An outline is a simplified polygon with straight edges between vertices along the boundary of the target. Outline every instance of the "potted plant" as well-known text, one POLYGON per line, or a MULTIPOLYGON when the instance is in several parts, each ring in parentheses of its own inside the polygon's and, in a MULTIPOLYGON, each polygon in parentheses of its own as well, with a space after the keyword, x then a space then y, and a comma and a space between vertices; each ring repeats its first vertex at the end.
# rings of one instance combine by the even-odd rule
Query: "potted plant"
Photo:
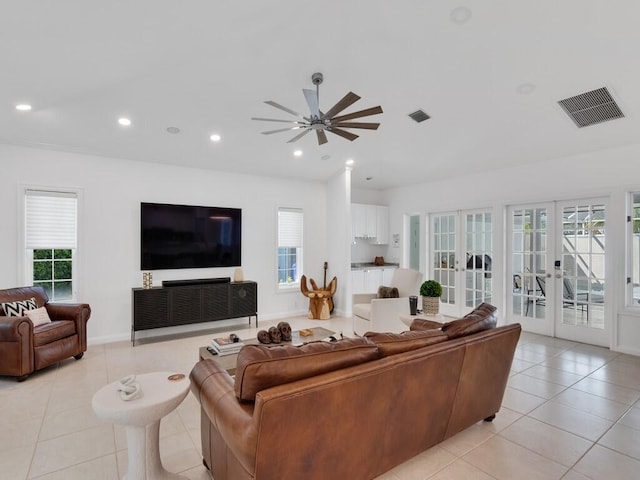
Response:
POLYGON ((423 298, 423 314, 428 315, 437 315, 439 312, 439 308, 440 298, 442 294, 442 287, 440 283, 434 280, 428 280, 423 282, 420 288, 420 294, 423 298))

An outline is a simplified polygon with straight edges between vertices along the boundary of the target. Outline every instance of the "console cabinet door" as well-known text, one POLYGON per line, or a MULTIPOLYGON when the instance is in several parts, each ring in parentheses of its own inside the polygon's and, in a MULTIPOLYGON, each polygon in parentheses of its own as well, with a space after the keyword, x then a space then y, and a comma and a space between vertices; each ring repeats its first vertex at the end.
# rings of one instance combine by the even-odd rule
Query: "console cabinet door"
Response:
POLYGON ((170 325, 182 325, 201 322, 202 320, 201 288, 194 288, 190 286, 174 287, 170 289, 170 325))
POLYGON ((159 288, 157 289, 132 289, 133 306, 134 330, 143 330, 170 326, 169 309, 169 295, 167 289, 159 288))
POLYGON ((201 287, 202 295, 202 321, 204 322, 229 318, 229 313, 230 309, 229 304, 229 284, 214 284, 201 287))
POLYGON ((232 317, 251 316, 257 314, 257 283, 253 282, 239 282, 231 284, 231 293, 230 297, 231 311, 232 317))

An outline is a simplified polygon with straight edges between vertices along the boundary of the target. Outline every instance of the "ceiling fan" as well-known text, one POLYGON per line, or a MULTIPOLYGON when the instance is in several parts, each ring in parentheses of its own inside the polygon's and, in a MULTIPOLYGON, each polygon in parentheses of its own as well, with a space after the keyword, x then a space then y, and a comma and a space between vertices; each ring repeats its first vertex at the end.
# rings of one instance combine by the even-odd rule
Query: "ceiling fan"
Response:
POLYGON ((359 137, 355 134, 350 132, 344 128, 355 128, 376 130, 380 124, 369 122, 351 122, 350 120, 383 113, 381 106, 377 106, 343 115, 337 115, 361 98, 353 92, 348 93, 330 109, 326 112, 322 112, 319 107, 319 86, 323 81, 323 73, 314 73, 311 78, 317 90, 302 89, 311 114, 306 116, 272 101, 263 102, 297 117, 299 120, 287 120, 267 118, 252 117, 252 120, 290 123, 294 126, 285 128, 261 132, 266 135, 293 130, 303 130, 286 143, 293 143, 312 131, 316 132, 319 146, 328 142, 325 132, 332 133, 352 141, 359 137))

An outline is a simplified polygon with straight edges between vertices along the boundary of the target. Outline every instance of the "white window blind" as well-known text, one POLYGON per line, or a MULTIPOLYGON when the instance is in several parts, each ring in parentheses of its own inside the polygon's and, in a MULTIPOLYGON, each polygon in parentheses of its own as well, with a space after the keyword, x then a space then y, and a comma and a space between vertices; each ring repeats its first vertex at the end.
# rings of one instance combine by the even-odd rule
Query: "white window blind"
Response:
POLYGON ((296 209, 286 209, 282 208, 278 210, 278 247, 297 248, 303 247, 303 215, 302 210, 296 209))
POLYGON ((73 193, 32 190, 27 190, 25 194, 26 236, 26 249, 75 249, 77 244, 77 195, 73 193))

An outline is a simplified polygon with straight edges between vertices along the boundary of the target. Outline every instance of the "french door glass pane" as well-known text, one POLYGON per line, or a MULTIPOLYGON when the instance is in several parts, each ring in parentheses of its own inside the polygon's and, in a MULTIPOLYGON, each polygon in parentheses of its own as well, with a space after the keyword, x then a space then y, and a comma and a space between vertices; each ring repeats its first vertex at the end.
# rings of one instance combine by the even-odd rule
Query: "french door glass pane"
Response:
POLYGON ((546 208, 513 209, 511 221, 512 274, 513 282, 513 296, 512 313, 516 315, 543 319, 546 315, 546 287, 545 274, 547 255, 547 213, 546 208))
POLYGON ((493 253, 491 249, 492 241, 492 218, 490 213, 484 213, 466 214, 465 222, 466 232, 466 250, 465 267, 466 271, 465 278, 465 306, 474 307, 483 302, 491 303, 492 281, 492 259, 493 253))
POLYGON ((562 323, 566 325, 591 327, 600 329, 604 329, 605 259, 605 205, 582 205, 566 206, 563 209, 562 270, 563 279, 562 300, 562 323))
POLYGON ((456 229, 456 220, 455 215, 441 215, 433 217, 434 247, 434 279, 442 284, 443 292, 440 302, 451 304, 455 304, 455 271, 456 229))

